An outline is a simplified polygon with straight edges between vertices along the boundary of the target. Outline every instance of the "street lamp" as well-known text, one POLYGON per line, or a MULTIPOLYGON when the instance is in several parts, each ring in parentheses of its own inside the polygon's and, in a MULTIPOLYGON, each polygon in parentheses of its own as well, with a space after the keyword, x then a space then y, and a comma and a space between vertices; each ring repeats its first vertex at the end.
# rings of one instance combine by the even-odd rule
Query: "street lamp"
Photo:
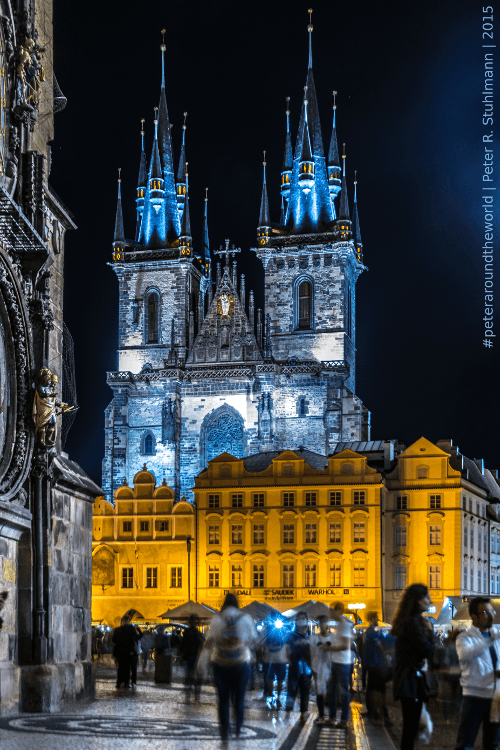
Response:
POLYGON ((348 604, 348 610, 353 610, 355 614, 355 626, 357 623, 358 615, 357 613, 360 608, 362 610, 366 608, 366 605, 363 603, 352 603, 348 604))

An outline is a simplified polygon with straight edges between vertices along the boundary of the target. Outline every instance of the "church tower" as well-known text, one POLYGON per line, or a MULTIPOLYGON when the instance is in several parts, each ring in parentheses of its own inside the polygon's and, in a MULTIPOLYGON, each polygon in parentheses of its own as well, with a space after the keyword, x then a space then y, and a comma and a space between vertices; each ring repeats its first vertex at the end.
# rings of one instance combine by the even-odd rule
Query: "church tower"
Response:
POLYGON ((183 493, 191 501, 194 478, 216 456, 226 452, 237 457, 303 447, 326 456, 341 442, 369 439, 369 414, 355 395, 355 282, 364 268, 356 201, 353 225, 350 220, 344 155, 341 168, 337 144, 335 110, 329 153, 325 156, 313 75, 310 35, 308 72, 294 151, 287 108, 287 128, 281 184, 282 209, 279 225, 271 222, 264 152, 263 183, 255 252, 265 268, 265 310, 255 310, 254 294, 236 268, 239 249, 228 241, 217 250, 210 249, 207 193, 202 220, 201 207, 190 204, 185 112, 180 151, 175 166, 165 87, 165 47, 163 43, 160 101, 155 111, 151 152, 147 155, 143 120, 136 199, 135 240, 125 238, 120 181, 111 263, 119 282, 119 327, 118 368, 106 377, 114 396, 106 411, 106 435, 102 485, 110 501, 117 487, 131 480, 145 462, 160 483, 164 478, 179 499, 183 493), (192 225, 200 216, 200 245, 192 225))

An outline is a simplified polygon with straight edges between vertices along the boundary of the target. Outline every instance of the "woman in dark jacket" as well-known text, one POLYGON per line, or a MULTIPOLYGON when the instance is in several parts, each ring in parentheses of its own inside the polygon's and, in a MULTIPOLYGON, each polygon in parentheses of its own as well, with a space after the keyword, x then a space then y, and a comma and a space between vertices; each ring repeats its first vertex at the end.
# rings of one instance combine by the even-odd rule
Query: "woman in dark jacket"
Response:
POLYGON ((401 700, 403 720, 401 750, 413 750, 419 724, 424 697, 422 687, 423 676, 421 671, 426 659, 431 659, 434 651, 435 641, 432 625, 423 615, 431 604, 427 587, 422 584, 413 584, 405 590, 393 623, 392 635, 396 637, 394 679, 393 684, 394 698, 401 700))

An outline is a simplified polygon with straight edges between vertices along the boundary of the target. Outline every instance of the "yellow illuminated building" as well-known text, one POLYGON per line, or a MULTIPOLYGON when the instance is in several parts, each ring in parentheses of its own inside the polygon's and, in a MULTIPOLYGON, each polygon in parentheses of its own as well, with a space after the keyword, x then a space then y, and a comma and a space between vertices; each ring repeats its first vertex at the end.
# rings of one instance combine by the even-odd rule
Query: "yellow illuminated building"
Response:
POLYGON ((144 468, 134 476, 133 489, 125 484, 114 493, 114 506, 102 497, 97 499, 94 506, 93 531, 92 620, 114 626, 118 625, 125 611, 134 610, 147 621, 157 621, 159 615, 189 599, 194 589, 194 544, 191 552, 191 542, 194 538, 194 507, 184 499, 174 504, 174 492, 164 483, 156 488, 155 476, 144 468))
POLYGON ((384 581, 384 618, 391 622, 404 588, 413 583, 425 583, 429 588, 436 615, 440 612, 445 597, 451 597, 456 607, 464 596, 495 593, 496 589, 490 581, 490 557, 488 503, 498 502, 499 489, 491 473, 485 469, 482 460, 473 461, 461 455, 450 439, 433 444, 423 437, 398 455, 393 470, 386 472, 383 495, 383 518, 384 532, 383 555, 384 581))
POLYGON ((345 604, 364 603, 367 609, 381 609, 380 497, 382 488, 381 473, 367 465, 367 458, 349 449, 328 458, 305 450, 261 454, 239 459, 226 453, 210 461, 207 468, 194 480, 197 521, 197 596, 200 601, 219 608, 227 591, 237 593, 242 606, 257 598, 283 611, 312 599, 329 604, 341 599, 345 604))

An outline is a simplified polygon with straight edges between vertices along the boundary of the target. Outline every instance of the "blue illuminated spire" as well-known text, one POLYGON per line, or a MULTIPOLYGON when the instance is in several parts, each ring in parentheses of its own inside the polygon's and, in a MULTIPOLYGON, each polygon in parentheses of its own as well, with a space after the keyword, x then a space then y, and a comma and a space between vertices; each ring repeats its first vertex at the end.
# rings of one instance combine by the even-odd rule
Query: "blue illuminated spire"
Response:
POLYGON ((361 261, 362 259, 362 251, 363 245, 361 237, 357 201, 357 181, 356 177, 357 173, 355 170, 354 191, 353 218, 353 225, 352 230, 353 240, 355 247, 358 260, 361 261))
POLYGON ((186 171, 185 178, 186 187, 185 202, 181 223, 181 227, 179 239, 180 259, 189 258, 193 256, 190 217, 189 204, 189 195, 188 174, 186 171))
MULTIPOLYGON (((158 118, 158 145, 164 180, 164 197, 165 201, 164 218, 165 226, 164 233, 169 244, 179 236, 180 228, 180 219, 177 204, 175 182, 173 153, 171 139, 171 126, 169 121, 165 90, 165 65, 164 56, 166 49, 164 38, 161 46, 162 58, 162 67, 161 88, 158 118)), ((161 33, 165 35, 165 28, 161 33)))
POLYGON ((206 188, 205 206, 204 213, 204 231, 203 242, 204 264, 205 275, 210 277, 211 263, 211 256, 209 246, 208 221, 208 188, 206 188))
POLYGON ((266 179, 266 162, 265 157, 266 153, 264 150, 263 173, 263 183, 259 221, 258 227, 270 227, 270 215, 268 199, 266 179))
POLYGON ((121 169, 119 169, 118 188, 117 206, 115 222, 114 238, 113 245, 120 244, 120 245, 124 244, 125 240, 125 235, 123 217, 122 207, 121 188, 121 169))
POLYGON ((155 133, 148 177, 149 179, 154 178, 158 178, 163 180, 163 176, 158 145, 158 122, 155 118, 155 133))
MULTIPOLYGON (((283 168, 281 174, 281 194, 283 199, 288 200, 290 193, 290 187, 293 164, 293 151, 291 143, 290 128, 290 109, 289 107, 290 97, 286 97, 287 105, 286 115, 287 119, 287 126, 285 147, 283 164, 283 168)), ((282 211, 282 223, 286 223, 283 217, 283 209, 282 211)))
POLYGON ((165 218, 165 189, 158 145, 158 129, 157 108, 155 108, 155 132, 144 203, 143 216, 141 224, 140 241, 146 248, 164 248, 167 242, 165 230, 166 225, 165 218))
POLYGON ((186 190, 186 182, 185 178, 186 172, 186 157, 185 146, 186 122, 187 112, 184 112, 184 118, 182 140, 181 149, 179 159, 176 181, 176 192, 179 216, 182 217, 185 202, 186 190))
POLYGON ((144 118, 141 121, 141 151, 136 200, 137 219, 136 226, 136 240, 139 240, 141 228, 142 219, 147 182, 147 168, 146 157, 144 147, 144 118))
POLYGON ((341 193, 340 205, 339 214, 339 220, 343 220, 350 221, 349 206, 347 190, 346 178, 345 169, 345 161, 346 157, 345 152, 345 144, 343 144, 343 151, 344 151, 342 156, 343 164, 342 186, 341 193))
POLYGON ((340 173, 341 169, 338 148, 336 128, 336 90, 333 93, 334 98, 333 111, 333 123, 328 158, 328 177, 329 187, 332 203, 332 209, 335 219, 335 208, 334 201, 341 189, 340 173))

